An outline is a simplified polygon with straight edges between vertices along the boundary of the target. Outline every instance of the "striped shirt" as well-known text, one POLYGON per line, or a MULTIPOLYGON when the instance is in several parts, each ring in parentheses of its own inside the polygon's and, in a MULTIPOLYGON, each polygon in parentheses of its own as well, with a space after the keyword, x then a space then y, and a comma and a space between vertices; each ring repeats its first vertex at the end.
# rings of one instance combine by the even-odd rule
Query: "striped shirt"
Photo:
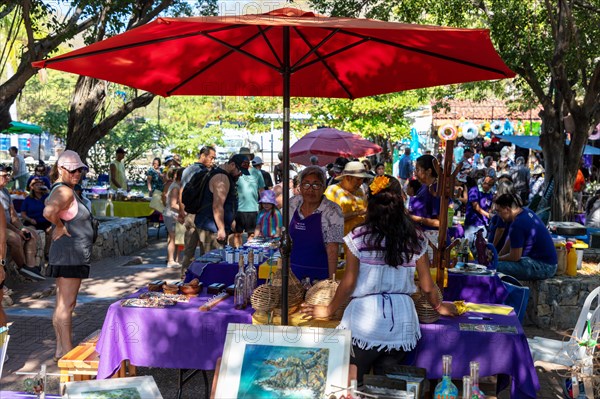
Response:
POLYGON ((281 212, 276 208, 271 209, 273 210, 268 211, 264 209, 261 210, 258 215, 256 224, 260 231, 262 236, 270 238, 276 236, 277 232, 277 228, 281 228, 283 224, 281 212))

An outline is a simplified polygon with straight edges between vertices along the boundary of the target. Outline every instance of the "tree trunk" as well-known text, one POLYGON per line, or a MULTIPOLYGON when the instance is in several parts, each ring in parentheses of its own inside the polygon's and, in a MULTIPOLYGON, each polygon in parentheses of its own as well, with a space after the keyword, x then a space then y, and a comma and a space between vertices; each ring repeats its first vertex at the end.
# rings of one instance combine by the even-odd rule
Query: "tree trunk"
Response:
POLYGON ((85 160, 90 149, 114 127, 135 109, 146 106, 151 103, 155 95, 147 92, 134 98, 120 107, 111 114, 96 122, 105 100, 107 83, 96 79, 80 76, 77 82, 72 103, 70 108, 66 148, 77 152, 85 160))

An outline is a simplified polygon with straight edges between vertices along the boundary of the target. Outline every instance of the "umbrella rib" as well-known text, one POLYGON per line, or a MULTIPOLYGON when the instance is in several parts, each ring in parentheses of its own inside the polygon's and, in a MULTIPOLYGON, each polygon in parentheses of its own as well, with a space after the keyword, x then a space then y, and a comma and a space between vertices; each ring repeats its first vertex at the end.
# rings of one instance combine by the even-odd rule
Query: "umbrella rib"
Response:
MULTIPOLYGON (((298 60, 295 64, 291 66, 292 70, 295 71, 297 66, 299 65, 311 55, 317 52, 320 47, 321 47, 335 35, 339 30, 340 29, 337 29, 333 31, 319 43, 315 46, 308 44, 310 49, 310 51, 308 52, 298 60)), ((301 37, 300 33, 297 28, 293 28, 305 42, 306 42, 306 40, 302 35, 301 37)))
POLYGON ((262 27, 258 25, 257 27, 259 30, 265 42, 271 51, 274 57, 275 57, 281 68, 283 68, 283 63, 281 59, 275 50, 272 44, 268 38, 265 33, 265 31, 262 27))
MULTIPOLYGON (((173 36, 148 40, 140 42, 126 44, 98 50, 89 51, 89 52, 45 60, 44 66, 59 62, 62 62, 85 57, 97 55, 109 52, 111 52, 150 45, 158 43, 171 41, 199 35, 205 35, 204 31, 200 31, 173 36)), ((246 27, 246 25, 235 25, 233 26, 224 27, 207 31, 211 33, 225 30, 236 29, 242 27, 246 27)))
MULTIPOLYGON (((327 63, 325 59, 319 54, 317 49, 315 49, 314 54, 316 55, 323 65, 329 72, 343 90, 347 94, 348 98, 353 99, 355 98, 348 88, 342 82, 338 77, 333 70, 327 63)), ((310 43, 300 31, 294 26, 294 29, 300 38, 311 48, 314 47, 310 43)))
MULTIPOLYGON (((321 59, 326 59, 348 50, 364 43, 370 39, 365 38, 357 42, 340 48, 327 54, 321 55, 321 59)), ((321 61, 320 59, 316 59, 305 63, 294 68, 294 73, 302 69, 321 61)))
MULTIPOLYGON (((170 96, 174 92, 184 86, 191 81, 233 53, 239 51, 245 54, 246 52, 238 50, 237 48, 221 41, 206 34, 202 32, 198 33, 218 43, 222 44, 230 49, 229 51, 214 60, 207 65, 202 68, 198 71, 187 78, 166 92, 170 96)), ((243 42, 239 47, 242 47, 257 38, 261 33, 259 32, 250 37, 243 42)), ((259 61, 265 63, 275 69, 277 68, 263 60, 257 59, 259 61)), ((255 58, 253 55, 251 58, 255 58)))
MULTIPOLYGON (((236 52, 240 53, 275 70, 281 72, 281 68, 266 61, 242 49, 244 46, 261 35, 261 32, 258 32, 250 38, 238 46, 234 46, 220 39, 211 36, 205 33, 200 33, 204 36, 236 52)), ((270 26, 267 30, 271 30, 270 26)))
MULTIPOLYGON (((439 54, 429 51, 412 47, 382 39, 356 33, 345 30, 341 30, 340 32, 348 35, 360 38, 364 38, 372 41, 391 46, 433 57, 477 68, 500 74, 504 76, 509 76, 507 73, 501 70, 483 65, 449 56, 439 54)), ((327 29, 332 30, 332 27, 327 29)))

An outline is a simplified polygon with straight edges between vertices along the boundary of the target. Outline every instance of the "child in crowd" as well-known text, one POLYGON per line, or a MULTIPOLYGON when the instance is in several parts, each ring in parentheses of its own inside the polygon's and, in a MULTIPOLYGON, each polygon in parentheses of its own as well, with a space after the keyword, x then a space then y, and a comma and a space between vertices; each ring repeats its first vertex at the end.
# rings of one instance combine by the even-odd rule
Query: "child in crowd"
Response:
POLYGON ((416 194, 420 189, 422 185, 417 179, 412 179, 408 181, 406 189, 406 194, 409 198, 408 203, 408 207, 409 213, 413 208, 413 204, 416 194))
POLYGON ((257 217, 257 221, 254 236, 257 237, 261 237, 272 238, 281 236, 281 230, 283 225, 281 212, 279 210, 276 206, 277 204, 275 192, 271 190, 264 190, 260 196, 259 204, 261 204, 261 209, 257 217))

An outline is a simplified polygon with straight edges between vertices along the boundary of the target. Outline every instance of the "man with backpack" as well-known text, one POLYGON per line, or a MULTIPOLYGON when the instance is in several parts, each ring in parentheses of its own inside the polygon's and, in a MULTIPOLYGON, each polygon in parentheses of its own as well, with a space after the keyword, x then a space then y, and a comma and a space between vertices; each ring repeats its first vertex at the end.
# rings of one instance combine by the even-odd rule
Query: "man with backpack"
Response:
POLYGON ((232 156, 227 163, 219 167, 197 173, 193 177, 183 190, 182 201, 186 212, 195 214, 195 227, 204 251, 206 252, 225 244, 227 236, 232 232, 231 227, 237 213, 237 200, 236 181, 243 172, 242 164, 249 161, 247 156, 238 154, 232 156))
MULTIPOLYGON (((182 262, 183 272, 188 268, 194 257, 196 248, 201 241, 195 227, 195 213, 185 213, 184 206, 180 206, 178 220, 185 225, 186 229, 184 240, 184 254, 182 262)), ((195 175, 201 172, 205 172, 213 168, 216 157, 216 151, 214 147, 210 146, 203 146, 200 150, 197 161, 185 169, 182 175, 179 203, 183 204, 182 198, 185 187, 192 179, 195 175)), ((201 246, 201 254, 204 250, 201 246)))

